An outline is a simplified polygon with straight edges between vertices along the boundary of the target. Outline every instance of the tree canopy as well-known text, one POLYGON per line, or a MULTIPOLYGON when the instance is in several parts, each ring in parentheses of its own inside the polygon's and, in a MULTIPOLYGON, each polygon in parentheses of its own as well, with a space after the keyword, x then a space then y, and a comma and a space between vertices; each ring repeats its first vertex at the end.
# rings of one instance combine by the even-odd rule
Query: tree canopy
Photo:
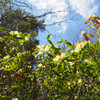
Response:
MULTIPOLYGON (((43 31, 44 29, 45 31, 45 26, 43 25, 44 21, 45 20, 41 20, 39 21, 34 17, 35 16, 31 14, 22 9, 18 9, 18 8, 13 9, 13 7, 10 2, 12 1, 8 0, 10 1, 6 0, 5 1, 1 1, 0 4, 1 2, 0 12, 1 10, 0 19, 0 29, 1 33, 5 31, 5 33, 12 31, 19 31, 25 33, 25 32, 27 33, 31 33, 36 32, 38 33, 39 30, 43 31)), ((37 35, 37 34, 33 34, 36 35, 37 35)))

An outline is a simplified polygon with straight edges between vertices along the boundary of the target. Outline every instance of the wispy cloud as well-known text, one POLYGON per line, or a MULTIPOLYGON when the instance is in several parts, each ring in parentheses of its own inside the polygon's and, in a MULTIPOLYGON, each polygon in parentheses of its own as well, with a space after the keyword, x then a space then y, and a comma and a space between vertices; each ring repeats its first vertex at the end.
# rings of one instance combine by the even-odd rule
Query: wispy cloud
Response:
MULTIPOLYGON (((78 13, 85 18, 90 14, 95 14, 96 11, 97 13, 98 5, 95 5, 95 0, 69 0, 69 3, 68 5, 66 2, 68 0, 29 0, 29 2, 31 2, 33 6, 37 8, 41 13, 45 13, 50 11, 54 12, 58 11, 62 11, 63 12, 59 12, 52 14, 48 14, 45 18, 45 24, 51 24, 57 22, 59 22, 65 20, 64 18, 66 18, 66 15, 70 14, 69 13, 68 9, 66 9, 69 5, 70 4, 72 7, 72 9, 76 11, 76 13, 78 13)), ((54 27, 53 25, 54 29, 55 31, 56 29, 57 33, 64 33, 65 33, 65 32, 67 28, 67 24, 64 22, 60 23, 57 23, 54 27)))
POLYGON ((98 9, 98 5, 95 4, 95 1, 97 0, 69 0, 70 4, 75 11, 76 9, 77 14, 78 13, 85 18, 90 14, 95 14, 96 13, 98 9))
MULTIPOLYGON (((48 14, 45 19, 45 24, 50 24, 58 22, 65 20, 66 19, 64 19, 67 14, 68 16, 68 11, 66 9, 68 6, 66 2, 65 1, 67 0, 29 0, 33 5, 34 6, 40 11, 43 13, 50 12, 48 11, 57 12, 57 13, 52 14, 48 14)), ((67 25, 67 24, 63 22, 64 23, 57 24, 54 26, 59 34, 59 32, 64 33, 66 31, 67 25)))

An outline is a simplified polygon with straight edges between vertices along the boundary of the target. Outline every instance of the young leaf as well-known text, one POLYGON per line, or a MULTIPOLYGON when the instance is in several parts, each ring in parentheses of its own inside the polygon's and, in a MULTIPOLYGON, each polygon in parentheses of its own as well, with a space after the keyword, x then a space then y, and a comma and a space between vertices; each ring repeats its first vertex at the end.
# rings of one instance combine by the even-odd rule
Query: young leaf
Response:
POLYGON ((93 35, 89 33, 88 36, 88 37, 92 36, 90 37, 95 37, 93 35))
POLYGON ((76 44, 75 42, 75 45, 79 44, 80 42, 79 40, 76 44))
POLYGON ((97 36, 98 36, 100 32, 100 27, 97 31, 97 36))
POLYGON ((89 22, 91 18, 90 18, 83 24, 85 24, 89 23, 89 22))

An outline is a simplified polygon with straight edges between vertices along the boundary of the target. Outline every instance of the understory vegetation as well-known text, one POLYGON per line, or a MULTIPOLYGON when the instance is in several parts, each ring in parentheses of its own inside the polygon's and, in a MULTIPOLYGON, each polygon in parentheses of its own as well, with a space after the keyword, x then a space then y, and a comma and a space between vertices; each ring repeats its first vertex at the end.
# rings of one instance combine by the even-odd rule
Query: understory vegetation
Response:
POLYGON ((63 39, 63 37, 58 43, 58 45, 54 45, 52 41, 50 39, 50 35, 47 36, 47 41, 48 41, 50 45, 34 45, 33 33, 34 34, 38 33, 36 31, 27 33, 23 33, 18 31, 12 31, 8 32, 8 35, 4 35, 0 37, 0 100, 100 100, 100 40, 99 36, 100 30, 100 17, 98 16, 90 16, 88 20, 84 23, 86 24, 90 22, 88 21, 92 21, 92 25, 88 24, 88 29, 96 29, 95 36, 98 38, 94 40, 94 36, 92 33, 88 33, 83 31, 81 33, 81 37, 82 35, 83 39, 73 44, 68 41, 63 39), (59 44, 63 44, 60 47, 59 44), (91 41, 93 40, 94 42, 91 41), (31 43, 31 48, 30 46, 31 43))

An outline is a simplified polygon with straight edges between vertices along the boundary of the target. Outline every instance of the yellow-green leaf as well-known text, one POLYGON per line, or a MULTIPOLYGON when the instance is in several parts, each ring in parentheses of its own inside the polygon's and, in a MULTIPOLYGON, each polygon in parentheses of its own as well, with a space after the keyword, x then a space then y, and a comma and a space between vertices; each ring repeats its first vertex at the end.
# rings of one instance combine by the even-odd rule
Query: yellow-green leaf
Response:
POLYGON ((95 24, 93 24, 89 27, 94 28, 95 24))
POLYGON ((100 27, 97 31, 97 36, 98 36, 100 32, 100 27))

